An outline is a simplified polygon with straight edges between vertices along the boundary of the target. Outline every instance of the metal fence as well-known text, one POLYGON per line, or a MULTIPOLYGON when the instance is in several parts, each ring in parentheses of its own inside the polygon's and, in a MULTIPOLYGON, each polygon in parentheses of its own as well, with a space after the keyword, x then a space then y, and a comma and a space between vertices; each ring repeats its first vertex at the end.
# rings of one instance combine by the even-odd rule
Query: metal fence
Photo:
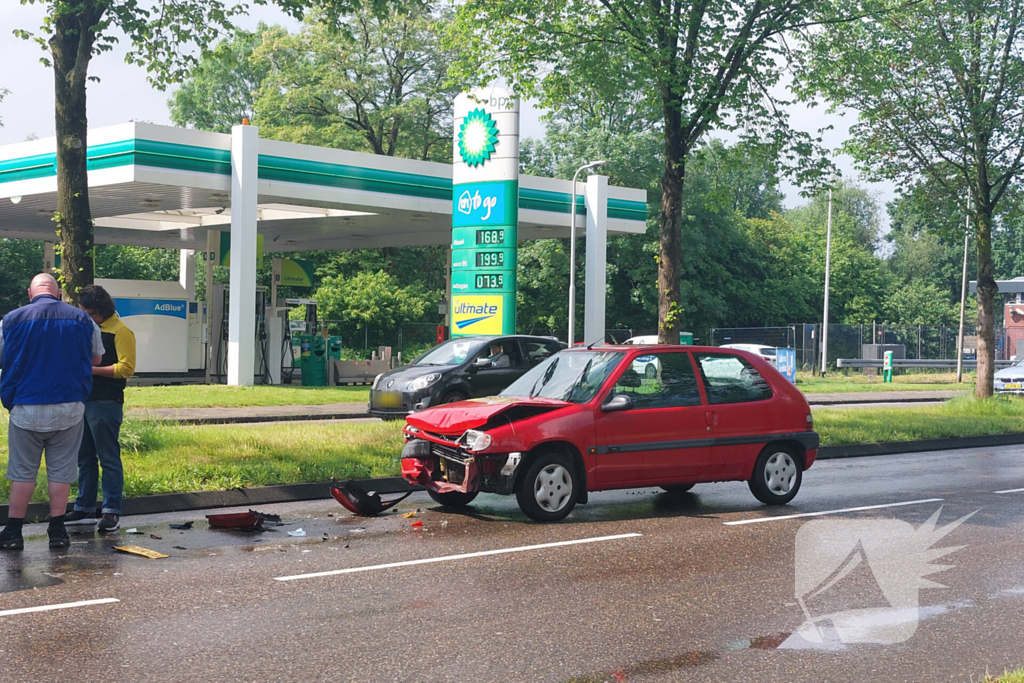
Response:
MULTIPOLYGON (((837 358, 860 359, 865 344, 903 345, 906 359, 956 359, 958 327, 948 325, 830 324, 828 328, 828 350, 829 365, 833 367, 837 358)), ((797 323, 782 327, 711 328, 710 344, 715 346, 740 343, 792 348, 796 350, 798 368, 807 371, 820 366, 821 324, 797 323)), ((1017 336, 1016 331, 997 326, 995 330, 997 360, 1006 360, 1016 353, 1017 336)), ((976 348, 976 328, 967 326, 965 330, 965 358, 972 358, 976 348)))

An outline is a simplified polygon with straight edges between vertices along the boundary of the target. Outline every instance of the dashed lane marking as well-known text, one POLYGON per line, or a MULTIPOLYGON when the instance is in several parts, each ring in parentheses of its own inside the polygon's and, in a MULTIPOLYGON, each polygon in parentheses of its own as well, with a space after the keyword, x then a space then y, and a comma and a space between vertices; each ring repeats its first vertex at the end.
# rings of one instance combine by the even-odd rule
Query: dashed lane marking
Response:
POLYGON ((622 534, 564 541, 476 552, 375 565, 366 566, 280 577, 274 577, 278 581, 289 581, 394 568, 466 559, 519 552, 616 540, 640 537, 641 533, 627 533, 622 534))
POLYGON ((905 506, 943 501, 945 499, 939 498, 924 499, 886 504, 856 507, 816 512, 802 513, 789 515, 775 516, 757 518, 724 522, 723 525, 741 525, 783 520, 827 515, 895 507, 905 506))
POLYGON ((1024 492, 1024 488, 1017 488, 1013 489, 994 491, 995 494, 1004 494, 1013 493, 1024 492))
POLYGON ((114 598, 99 599, 40 606, 0 611, 0 617, 39 612, 40 612, 103 604, 116 603, 120 601, 114 598))

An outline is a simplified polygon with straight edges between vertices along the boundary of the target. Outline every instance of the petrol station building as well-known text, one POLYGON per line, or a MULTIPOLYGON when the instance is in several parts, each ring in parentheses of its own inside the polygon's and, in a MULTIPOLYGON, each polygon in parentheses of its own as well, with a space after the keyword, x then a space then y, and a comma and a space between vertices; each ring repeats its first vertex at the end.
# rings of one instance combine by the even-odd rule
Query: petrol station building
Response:
MULTIPOLYGON (((180 250, 180 282, 97 281, 111 291, 120 312, 139 338, 139 372, 185 372, 211 368, 215 358, 224 358, 228 384, 251 385, 257 370, 257 321, 265 319, 270 349, 281 348, 287 314, 273 299, 257 309, 256 273, 258 252, 278 257, 301 251, 453 244, 453 213, 458 226, 459 197, 453 197, 453 165, 260 139, 257 127, 242 125, 222 134, 136 122, 89 130, 88 180, 96 243, 168 248, 180 250), (230 286, 208 286, 207 301, 195 301, 196 252, 206 252, 207 284, 215 262, 230 265, 230 286)), ((42 268, 52 266, 56 196, 55 138, 0 146, 0 237, 39 240, 47 244, 42 268)), ((646 227, 646 191, 608 185, 606 177, 592 176, 577 185, 576 233, 588 236, 588 259, 600 260, 599 274, 588 269, 586 306, 600 308, 600 317, 590 315, 584 339, 604 336, 604 254, 606 235, 642 234, 646 227)), ((512 275, 509 301, 514 305, 514 250, 519 240, 569 237, 571 181, 518 175, 516 193, 508 196, 515 222, 505 249, 513 254, 500 262, 512 275)), ((448 272, 453 298, 459 297, 459 265, 448 272)), ((506 142, 518 158, 518 108, 516 104, 515 139, 506 142)), ((482 333, 468 324, 454 333, 482 333)))

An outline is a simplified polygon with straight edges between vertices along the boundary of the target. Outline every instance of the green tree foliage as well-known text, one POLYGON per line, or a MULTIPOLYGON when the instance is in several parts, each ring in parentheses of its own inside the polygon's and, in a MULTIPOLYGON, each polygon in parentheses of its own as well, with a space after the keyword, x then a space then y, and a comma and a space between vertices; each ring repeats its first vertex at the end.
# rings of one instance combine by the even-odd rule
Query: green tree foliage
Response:
POLYGON ((95 273, 97 278, 160 281, 177 281, 179 270, 179 254, 178 250, 168 249, 113 245, 96 246, 95 273))
POLYGON ((877 177, 895 179, 908 189, 923 180, 970 214, 976 239, 978 278, 978 397, 991 396, 994 354, 993 303, 996 290, 992 252, 995 218, 1008 191, 1024 169, 1024 53, 1024 34, 1019 30, 1024 0, 929 0, 908 3, 901 0, 871 0, 871 13, 862 21, 832 24, 804 35, 810 53, 800 76, 804 96, 824 96, 836 107, 853 109, 859 117, 844 148, 877 177))
POLYGON ((461 47, 459 73, 484 83, 503 76, 522 97, 537 97, 544 106, 554 109, 572 108, 577 103, 623 101, 622 107, 599 109, 602 114, 634 113, 656 123, 662 140, 660 185, 662 189, 658 217, 658 281, 659 334, 664 342, 677 338, 685 305, 686 215, 685 183, 692 155, 710 130, 742 130, 783 162, 807 161, 814 145, 809 137, 793 133, 773 94, 789 56, 781 35, 808 20, 811 11, 824 5, 822 0, 766 0, 739 4, 725 0, 646 2, 638 0, 468 0, 458 8, 452 41, 461 47))
POLYGON ((352 277, 330 276, 323 278, 314 295, 318 303, 318 314, 323 320, 341 321, 340 330, 345 338, 360 342, 364 332, 368 332, 372 345, 393 341, 397 328, 404 323, 420 320, 434 302, 418 283, 402 288, 392 276, 383 271, 361 271, 352 277))
POLYGON ((0 239, 0 264, 4 264, 0 271, 0 316, 22 305, 27 303, 27 290, 32 277, 40 271, 43 261, 43 250, 42 243, 35 241, 12 239, 0 239))
MULTIPOLYGON (((233 29, 233 18, 248 11, 248 3, 229 3, 222 0, 177 0, 169 2, 141 2, 137 0, 23 0, 24 4, 40 4, 46 9, 38 35, 25 28, 15 30, 15 35, 35 41, 45 53, 41 61, 54 70, 55 93, 57 176, 57 208, 54 218, 62 261, 60 276, 66 294, 74 302, 81 288, 93 282, 94 239, 87 180, 87 121, 86 88, 91 60, 125 38, 127 47, 126 61, 146 67, 151 83, 160 88, 181 80, 197 62, 197 57, 223 33, 233 29)), ((363 4, 360 0, 274 0, 279 7, 297 18, 312 7, 332 19, 363 4)), ((383 12, 388 0, 368 0, 376 12, 383 12)))

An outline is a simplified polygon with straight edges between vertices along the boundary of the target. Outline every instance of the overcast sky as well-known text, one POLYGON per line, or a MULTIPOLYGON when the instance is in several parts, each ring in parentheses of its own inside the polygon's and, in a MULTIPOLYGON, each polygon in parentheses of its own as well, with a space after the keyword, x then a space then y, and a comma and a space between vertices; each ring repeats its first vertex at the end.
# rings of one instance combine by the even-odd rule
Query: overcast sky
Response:
MULTIPOLYGON (((47 137, 54 135, 53 73, 37 61, 42 53, 37 44, 18 39, 10 33, 14 28, 37 29, 44 14, 44 5, 25 5, 7 0, 0 3, 0 50, 4 67, 0 72, 0 87, 11 92, 0 104, 0 145, 22 141, 31 135, 47 137)), ((113 51, 94 57, 89 74, 100 78, 100 82, 88 85, 88 114, 90 129, 135 120, 171 125, 167 106, 168 93, 153 88, 146 80, 144 68, 123 63, 124 50, 115 47, 113 51)), ((845 139, 852 117, 826 116, 823 106, 812 109, 796 105, 791 111, 791 123, 795 127, 812 133, 830 123, 835 129, 825 134, 825 143, 834 149, 845 139)), ((282 24, 292 30, 298 29, 298 23, 272 7, 254 7, 251 15, 237 22, 244 27, 252 30, 259 21, 282 24)), ((527 103, 523 108, 521 132, 524 137, 543 137, 544 130, 539 118, 541 112, 527 103)), ((893 197, 892 184, 862 184, 876 193, 882 207, 883 224, 888 224, 883 205, 893 197)), ((791 184, 784 183, 787 207, 797 206, 805 202, 791 184)), ((847 178, 858 178, 849 158, 837 157, 836 161, 847 178)))

